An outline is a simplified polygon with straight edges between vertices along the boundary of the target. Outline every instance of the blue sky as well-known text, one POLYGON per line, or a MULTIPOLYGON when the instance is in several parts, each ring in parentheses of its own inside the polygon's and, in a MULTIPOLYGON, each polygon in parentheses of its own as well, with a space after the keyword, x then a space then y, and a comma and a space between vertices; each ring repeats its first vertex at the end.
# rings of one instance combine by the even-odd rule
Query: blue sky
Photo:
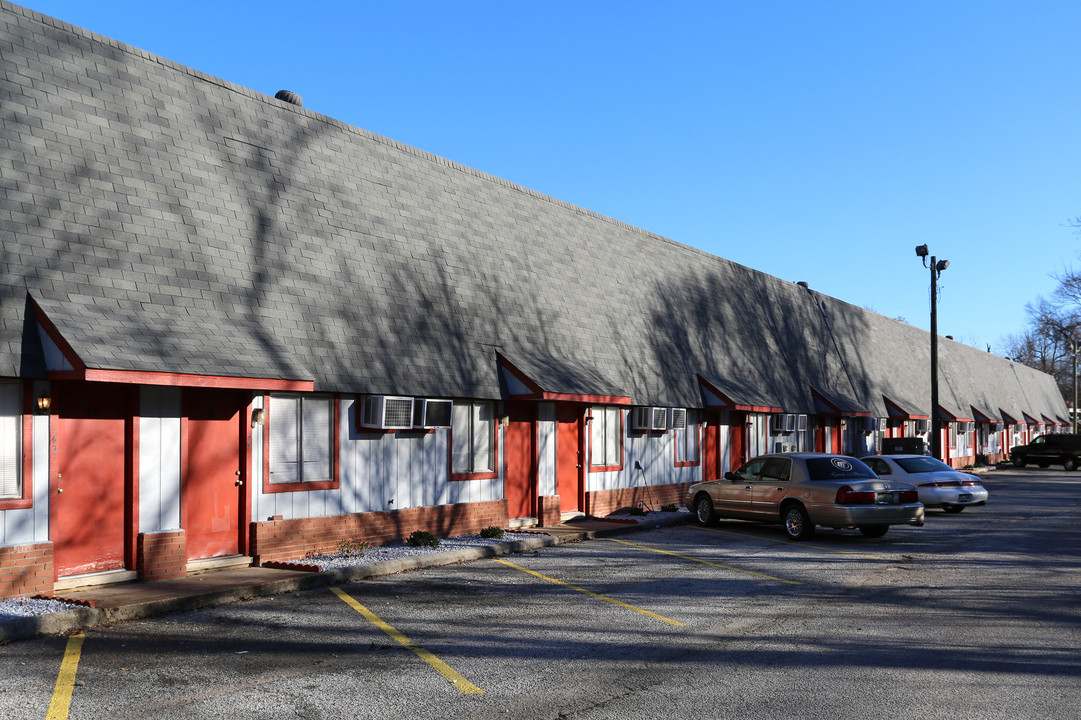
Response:
POLYGON ((1055 289, 1054 273, 1081 265, 1081 238, 1068 222, 1081 214, 1081 4, 1075 0, 852 2, 809 1, 616 2, 290 1, 24 0, 33 9, 266 94, 285 88, 299 92, 310 109, 774 275, 928 329, 930 277, 913 251, 920 243, 951 264, 940 280, 939 332, 983 349, 1026 327, 1025 304, 1055 289))

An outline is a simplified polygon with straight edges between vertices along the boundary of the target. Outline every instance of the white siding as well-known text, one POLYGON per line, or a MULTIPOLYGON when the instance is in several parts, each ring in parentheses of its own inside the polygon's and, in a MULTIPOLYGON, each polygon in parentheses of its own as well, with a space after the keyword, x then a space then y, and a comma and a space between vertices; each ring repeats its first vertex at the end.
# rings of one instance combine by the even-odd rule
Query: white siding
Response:
POLYGON ((180 390, 176 388, 154 387, 142 387, 140 394, 139 457, 139 532, 150 532, 180 529, 181 450, 180 390))
MULTIPOLYGON (((488 501, 502 498, 502 478, 450 482, 449 477, 449 431, 443 428, 423 433, 399 432, 362 432, 355 422, 355 398, 341 398, 341 422, 337 435, 339 445, 340 489, 278 493, 264 493, 261 475, 261 451, 253 450, 253 464, 257 466, 258 477, 253 477, 253 518, 259 522, 279 514, 286 519, 381 511, 459 503, 488 501)), ((253 435, 253 448, 263 448, 262 432, 253 435)))
POLYGON ((538 496, 556 496, 556 441, 555 406, 551 403, 539 403, 538 411, 538 496))

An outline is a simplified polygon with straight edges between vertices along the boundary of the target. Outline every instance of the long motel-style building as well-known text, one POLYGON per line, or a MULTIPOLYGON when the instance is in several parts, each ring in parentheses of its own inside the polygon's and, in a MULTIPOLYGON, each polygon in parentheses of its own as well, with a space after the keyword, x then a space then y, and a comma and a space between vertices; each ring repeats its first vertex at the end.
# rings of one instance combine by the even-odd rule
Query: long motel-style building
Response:
POLYGON ((443 536, 555 523, 566 513, 603 515, 623 506, 678 503, 688 483, 716 478, 762 452, 802 450, 874 454, 887 438, 926 438, 933 413, 941 420, 942 458, 954 466, 1002 460, 1011 445, 1066 428, 1068 410, 1051 376, 941 337, 940 403, 930 407, 928 333, 817 292, 807 283, 779 279, 302 108, 295 93, 262 94, 0 0, 0 597, 55 593, 77 586, 178 577, 214 567, 294 559, 353 538, 377 544, 398 541, 420 528, 443 536))

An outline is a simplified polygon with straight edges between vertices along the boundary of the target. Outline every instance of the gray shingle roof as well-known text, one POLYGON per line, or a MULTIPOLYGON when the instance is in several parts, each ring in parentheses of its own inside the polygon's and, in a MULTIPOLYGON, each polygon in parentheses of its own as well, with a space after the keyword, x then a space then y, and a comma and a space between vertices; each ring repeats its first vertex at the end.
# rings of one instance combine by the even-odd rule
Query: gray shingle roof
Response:
MULTIPOLYGON (((700 407, 699 375, 774 401, 788 412, 814 412, 813 387, 884 416, 884 397, 926 405, 927 333, 856 307, 76 28, 0 0, 0 235, 3 243, 0 294, 0 375, 41 375, 43 361, 26 303, 32 297, 85 364, 92 368, 314 381, 318 390, 442 396, 500 397, 497 351, 550 392, 630 396, 637 404, 700 407)), ((1051 378, 955 343, 945 343, 943 367, 950 403, 1066 414, 1051 378)))

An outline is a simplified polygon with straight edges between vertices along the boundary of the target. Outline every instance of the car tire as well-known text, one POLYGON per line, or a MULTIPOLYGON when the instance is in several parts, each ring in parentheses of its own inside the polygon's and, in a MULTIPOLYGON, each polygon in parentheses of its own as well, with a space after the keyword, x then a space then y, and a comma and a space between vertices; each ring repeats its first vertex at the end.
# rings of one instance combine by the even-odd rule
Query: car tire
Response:
POLYGON ((1065 459, 1063 463, 1064 470, 1071 472, 1077 470, 1078 466, 1078 462, 1077 458, 1070 457, 1065 459))
POLYGON ((857 527, 864 536, 872 538, 878 538, 884 536, 889 530, 889 525, 879 525, 865 525, 857 527))
POLYGON ((1019 468, 1023 468, 1026 466, 1026 462, 1024 458, 1020 456, 1016 455, 1011 458, 1013 466, 1019 468))
POLYGON ((791 504, 784 507, 781 512, 781 519, 786 535, 792 540, 799 541, 811 537, 814 533, 814 526, 804 508, 797 504, 791 504))
POLYGON ((954 514, 959 513, 963 511, 965 507, 964 505, 952 504, 946 504, 942 506, 943 512, 954 514))
POLYGON ((718 518, 711 499, 708 494, 702 493, 697 496, 694 503, 694 508, 696 517, 699 523, 704 526, 715 524, 718 518))

